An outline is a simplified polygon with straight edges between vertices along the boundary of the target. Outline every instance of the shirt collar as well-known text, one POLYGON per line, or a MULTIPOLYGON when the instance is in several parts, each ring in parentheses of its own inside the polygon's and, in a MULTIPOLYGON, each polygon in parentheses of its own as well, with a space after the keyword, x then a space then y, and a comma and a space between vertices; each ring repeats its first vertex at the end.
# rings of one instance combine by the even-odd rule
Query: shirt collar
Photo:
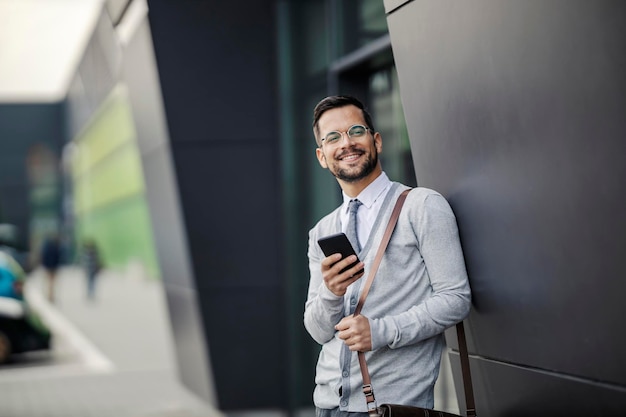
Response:
MULTIPOLYGON (((391 183, 391 182, 385 172, 383 172, 378 177, 363 190, 356 198, 361 201, 362 204, 369 209, 383 193, 391 183)), ((343 198, 344 211, 348 211, 349 202, 353 199, 345 194, 345 192, 342 192, 343 198)))

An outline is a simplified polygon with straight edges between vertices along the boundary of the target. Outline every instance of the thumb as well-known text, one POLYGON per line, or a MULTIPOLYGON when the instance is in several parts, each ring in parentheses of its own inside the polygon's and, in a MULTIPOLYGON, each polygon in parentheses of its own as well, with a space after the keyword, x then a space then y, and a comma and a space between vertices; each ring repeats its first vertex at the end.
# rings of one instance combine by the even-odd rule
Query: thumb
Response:
POLYGON ((352 315, 344 317, 336 326, 335 324, 335 330, 341 331, 344 330, 348 329, 350 327, 349 322, 349 318, 350 320, 353 316, 352 315))

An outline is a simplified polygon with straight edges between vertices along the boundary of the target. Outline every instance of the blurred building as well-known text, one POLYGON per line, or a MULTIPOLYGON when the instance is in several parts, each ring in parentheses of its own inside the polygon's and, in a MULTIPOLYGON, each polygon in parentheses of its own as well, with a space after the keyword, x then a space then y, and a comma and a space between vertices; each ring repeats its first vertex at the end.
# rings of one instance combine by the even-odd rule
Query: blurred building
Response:
MULTIPOLYGON (((22 246, 34 251, 44 234, 58 230, 66 239, 68 253, 82 238, 95 237, 110 265, 141 264, 149 275, 162 279, 166 291, 181 381, 205 400, 230 413, 265 410, 286 413, 310 412, 317 347, 305 332, 301 320, 308 282, 306 249, 308 228, 342 201, 335 179, 318 167, 311 126, 313 106, 327 94, 348 93, 364 98, 384 139, 383 166, 392 179, 439 190, 450 200, 458 219, 474 296, 474 308, 467 324, 479 415, 516 415, 543 407, 551 414, 612 415, 626 406, 626 338, 618 332, 624 310, 621 303, 626 201, 621 193, 624 176, 626 83, 624 79, 626 9, 613 1, 531 3, 484 0, 463 4, 435 1, 349 0, 271 1, 123 0, 95 1, 63 0, 61 13, 75 13, 80 2, 83 41, 60 40, 78 51, 60 91, 42 98, 5 96, 0 105, 0 223, 13 223, 22 231, 22 246)), ((458 389, 457 355, 450 353, 458 389)))

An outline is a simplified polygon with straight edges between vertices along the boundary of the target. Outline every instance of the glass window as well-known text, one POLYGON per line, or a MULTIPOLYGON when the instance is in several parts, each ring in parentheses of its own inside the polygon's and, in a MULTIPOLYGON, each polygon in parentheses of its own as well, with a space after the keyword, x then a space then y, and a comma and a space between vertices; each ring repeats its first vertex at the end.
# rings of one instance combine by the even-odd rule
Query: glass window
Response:
POLYGON ((328 38, 331 33, 327 30, 326 9, 324 2, 304 2, 298 6, 301 17, 298 23, 299 28, 294 28, 294 42, 298 42, 301 38, 303 42, 302 47, 298 48, 302 54, 305 62, 304 67, 307 75, 314 75, 325 71, 329 64, 328 43, 328 38))
POLYGON ((380 0, 341 0, 335 2, 337 15, 335 21, 338 27, 336 33, 340 34, 340 38, 336 40, 338 43, 337 53, 341 55, 349 53, 388 33, 385 11, 384 10, 384 2, 380 0))
POLYGON ((380 133, 383 139, 383 152, 381 156, 381 162, 384 170, 391 180, 398 181, 413 187, 417 185, 412 158, 409 139, 402 107, 397 74, 394 67, 388 67, 371 74, 369 81, 369 95, 370 99, 369 108, 371 112, 375 129, 380 133))

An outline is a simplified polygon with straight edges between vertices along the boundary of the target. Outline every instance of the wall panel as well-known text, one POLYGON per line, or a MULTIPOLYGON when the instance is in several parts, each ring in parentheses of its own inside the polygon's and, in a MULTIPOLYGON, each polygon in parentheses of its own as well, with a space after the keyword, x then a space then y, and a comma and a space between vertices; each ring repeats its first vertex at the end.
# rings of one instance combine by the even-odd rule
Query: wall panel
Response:
MULTIPOLYGON (((280 258, 282 251, 278 109, 276 70, 275 5, 272 1, 214 2, 150 0, 149 20, 169 131, 170 148, 188 240, 193 279, 189 285, 175 290, 197 298, 201 327, 193 337, 205 339, 219 408, 226 410, 247 410, 257 408, 285 409, 287 405, 288 373, 284 364, 287 353, 284 276, 280 258)), ((194 366, 193 359, 179 355, 183 378, 196 393, 204 394, 192 380, 209 370, 194 366)), ((184 298, 167 296, 174 302, 184 302, 184 298)), ((183 306, 171 306, 172 311, 182 310, 183 306)))
POLYGON ((623 192, 626 150, 626 75, 626 6, 621 2, 599 1, 504 2, 483 0, 471 2, 435 1, 411 1, 387 15, 418 183, 441 191, 451 203, 458 220, 474 297, 474 309, 470 319, 471 351, 488 361, 477 381, 482 403, 497 415, 518 415, 553 401, 567 415, 578 415, 597 406, 607 414, 626 404, 626 336, 615 330, 623 326, 626 264, 622 263, 626 232, 626 199, 623 192), (571 395, 569 377, 579 380, 577 402, 566 401, 571 395), (517 395, 495 395, 490 387, 504 387, 517 395), (605 390, 607 404, 598 405, 598 392, 605 390), (540 373, 544 384, 533 383, 540 373), (551 398, 545 397, 545 387, 550 387, 551 398))

